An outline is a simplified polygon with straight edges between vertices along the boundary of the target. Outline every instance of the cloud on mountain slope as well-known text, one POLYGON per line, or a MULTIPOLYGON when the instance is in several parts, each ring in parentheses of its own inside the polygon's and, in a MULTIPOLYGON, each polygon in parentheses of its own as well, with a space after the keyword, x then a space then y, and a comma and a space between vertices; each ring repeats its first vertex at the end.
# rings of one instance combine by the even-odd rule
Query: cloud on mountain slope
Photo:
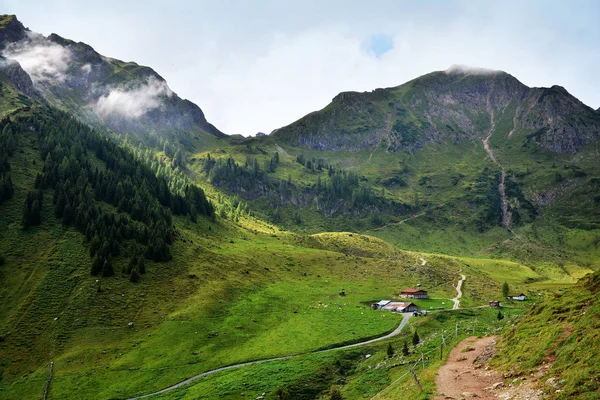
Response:
POLYGON ((17 61, 21 66, 30 76, 32 80, 35 84, 46 81, 59 82, 63 82, 66 77, 65 73, 68 68, 72 56, 69 49, 48 40, 39 34, 30 32, 27 39, 9 45, 2 51, 2 55, 8 59, 17 61))
POLYGON ((482 75, 492 75, 500 71, 496 70, 490 69, 485 68, 465 65, 460 65, 454 64, 444 71, 448 74, 459 73, 467 74, 482 75))
POLYGON ((154 77, 150 77, 146 82, 134 87, 129 86, 127 87, 122 86, 110 88, 108 93, 100 97, 97 102, 93 106, 94 111, 101 117, 104 118, 111 116, 122 116, 130 118, 139 118, 150 110, 161 107, 161 96, 171 97, 173 93, 164 81, 160 81, 154 77))

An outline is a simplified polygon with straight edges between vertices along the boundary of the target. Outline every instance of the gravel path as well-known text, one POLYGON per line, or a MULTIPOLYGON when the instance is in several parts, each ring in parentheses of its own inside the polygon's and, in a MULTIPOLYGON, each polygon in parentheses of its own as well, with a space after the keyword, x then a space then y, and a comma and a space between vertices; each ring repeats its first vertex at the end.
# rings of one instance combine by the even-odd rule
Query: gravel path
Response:
POLYGON ((160 394, 182 387, 203 377, 223 371, 240 368, 251 365, 260 364, 268 362, 285 360, 307 354, 315 354, 363 346, 394 337, 399 334, 406 325, 413 313, 405 313, 402 320, 399 325, 395 330, 388 334, 374 339, 324 350, 295 355, 252 361, 219 368, 201 373, 176 384, 168 387, 159 391, 144 395, 130 398, 127 400, 134 400, 141 399, 160 394))
POLYGON ((457 295, 456 297, 451 300, 454 302, 453 309, 459 309, 460 301, 461 296, 462 298, 462 285, 465 280, 466 280, 466 276, 462 274, 461 273, 461 278, 458 282, 456 287, 457 295))

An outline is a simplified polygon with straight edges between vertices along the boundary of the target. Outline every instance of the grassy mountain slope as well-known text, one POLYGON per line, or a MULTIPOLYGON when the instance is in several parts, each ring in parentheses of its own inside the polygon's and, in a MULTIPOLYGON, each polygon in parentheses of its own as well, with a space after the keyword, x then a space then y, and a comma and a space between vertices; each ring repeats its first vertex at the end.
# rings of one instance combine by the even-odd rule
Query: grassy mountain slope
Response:
POLYGON ((598 305, 597 298, 600 287, 600 275, 596 273, 589 276, 576 286, 562 291, 536 304, 524 317, 519 324, 504 335, 495 363, 515 378, 535 374, 541 388, 548 399, 566 399, 570 398, 591 399, 597 398, 600 392, 598 354, 599 344, 598 323, 600 310, 598 305))
POLYGON ((564 262, 567 258, 581 264, 596 263, 600 207, 596 193, 599 173, 597 162, 598 114, 560 88, 528 88, 510 75, 499 71, 464 71, 453 69, 426 75, 398 87, 363 93, 341 93, 328 106, 264 137, 230 140, 191 155, 186 162, 190 170, 227 193, 239 196, 257 216, 296 232, 314 233, 326 230, 351 230, 376 235, 404 249, 467 255, 493 255, 528 261, 564 262), (332 194, 328 187, 334 185, 337 171, 357 176, 356 183, 342 184, 342 190, 332 194), (228 174, 215 174, 214 164, 231 158, 239 168, 228 174), (484 141, 488 144, 494 158, 485 150, 484 141))
POLYGON ((490 127, 490 112, 494 112, 497 117, 508 115, 512 121, 511 129, 537 132, 533 140, 542 147, 558 152, 573 152, 598 137, 600 130, 600 120, 595 112, 572 96, 563 88, 556 86, 549 88, 529 88, 507 73, 500 71, 464 71, 458 68, 451 68, 445 71, 430 73, 397 87, 362 93, 344 92, 335 97, 330 105, 319 111, 312 113, 288 126, 276 130, 272 135, 277 139, 298 146, 324 150, 344 149, 349 150, 372 149, 383 142, 388 151, 416 151, 426 143, 451 139, 456 141, 478 137, 482 139, 490 127))

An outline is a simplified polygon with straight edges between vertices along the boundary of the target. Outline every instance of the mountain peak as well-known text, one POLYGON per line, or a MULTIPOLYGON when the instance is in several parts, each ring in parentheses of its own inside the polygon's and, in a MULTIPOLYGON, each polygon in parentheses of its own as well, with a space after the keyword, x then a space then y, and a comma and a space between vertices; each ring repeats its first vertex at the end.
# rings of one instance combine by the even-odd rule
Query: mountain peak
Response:
POLYGON ((122 135, 133 134, 143 141, 156 145, 157 139, 174 138, 192 146, 192 137, 199 138, 209 136, 224 137, 225 135, 208 122, 200 108, 191 102, 182 99, 172 92, 163 78, 151 68, 132 62, 125 62, 98 54, 90 45, 65 38, 55 33, 46 36, 30 31, 21 24, 14 15, 1 15, 0 20, 0 53, 14 68, 4 71, 18 90, 32 97, 39 93, 51 104, 69 110, 90 124, 98 126, 107 126, 116 133, 122 135))
POLYGON ((429 73, 396 87, 365 92, 343 92, 336 96, 330 105, 278 130, 275 135, 295 145, 324 150, 344 149, 354 151, 374 148, 381 143, 386 143, 386 151, 417 151, 427 142, 442 142, 446 140, 481 140, 489 131, 491 118, 498 117, 510 109, 512 113, 510 120, 512 125, 505 134, 516 131, 540 133, 527 139, 546 149, 559 153, 574 153, 584 145, 600 135, 600 120, 597 113, 569 94, 565 88, 558 86, 547 88, 530 88, 505 71, 454 65, 446 70, 429 73))
POLYGON ((15 15, 5 15, 0 15, 0 49, 4 48, 8 43, 15 42, 23 39, 26 35, 27 30, 15 15))

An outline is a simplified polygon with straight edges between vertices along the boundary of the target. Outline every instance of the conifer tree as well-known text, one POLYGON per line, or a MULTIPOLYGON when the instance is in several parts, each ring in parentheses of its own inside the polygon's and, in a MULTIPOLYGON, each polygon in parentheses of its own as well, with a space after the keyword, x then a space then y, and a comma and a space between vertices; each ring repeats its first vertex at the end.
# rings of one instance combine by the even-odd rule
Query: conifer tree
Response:
POLYGON ((407 342, 405 341, 403 345, 402 352, 402 353, 404 356, 408 356, 409 354, 409 350, 407 342))
POLYGON ((412 339, 412 344, 415 346, 419 344, 420 343, 420 339, 417 330, 415 329, 412 339))

